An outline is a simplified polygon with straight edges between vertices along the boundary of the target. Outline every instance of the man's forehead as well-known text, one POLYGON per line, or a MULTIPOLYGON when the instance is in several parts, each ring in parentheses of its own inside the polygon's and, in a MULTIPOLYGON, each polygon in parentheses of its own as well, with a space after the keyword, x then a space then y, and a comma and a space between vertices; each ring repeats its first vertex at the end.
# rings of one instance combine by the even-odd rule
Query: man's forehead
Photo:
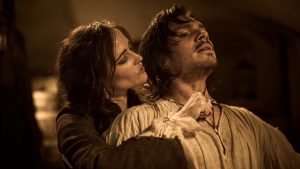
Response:
POLYGON ((190 15, 192 14, 188 13, 184 15, 179 15, 177 18, 182 21, 191 21, 196 20, 190 15))
POLYGON ((201 22, 189 15, 180 15, 179 17, 178 15, 178 19, 183 22, 182 23, 170 22, 169 25, 170 30, 177 30, 183 28, 196 27, 194 26, 200 27, 204 27, 204 26, 201 22))

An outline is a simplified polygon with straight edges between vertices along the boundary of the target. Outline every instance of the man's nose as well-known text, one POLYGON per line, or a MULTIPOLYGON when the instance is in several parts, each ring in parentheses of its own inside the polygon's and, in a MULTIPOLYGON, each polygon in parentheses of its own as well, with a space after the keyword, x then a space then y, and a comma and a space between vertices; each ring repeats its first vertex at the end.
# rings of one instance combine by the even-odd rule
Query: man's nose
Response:
POLYGON ((199 42, 200 41, 204 42, 203 43, 209 40, 209 38, 208 33, 204 30, 200 30, 198 34, 197 35, 195 40, 199 42))

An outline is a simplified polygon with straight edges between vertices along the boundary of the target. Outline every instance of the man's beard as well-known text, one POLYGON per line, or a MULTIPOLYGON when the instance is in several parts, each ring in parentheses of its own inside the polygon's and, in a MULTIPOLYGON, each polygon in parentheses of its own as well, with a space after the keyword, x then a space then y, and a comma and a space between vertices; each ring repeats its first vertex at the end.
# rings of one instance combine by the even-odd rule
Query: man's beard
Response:
POLYGON ((213 61, 211 60, 204 62, 196 64, 197 63, 191 64, 184 70, 182 70, 181 74, 183 79, 190 80, 203 80, 206 78, 217 68, 218 64, 216 60, 213 61))

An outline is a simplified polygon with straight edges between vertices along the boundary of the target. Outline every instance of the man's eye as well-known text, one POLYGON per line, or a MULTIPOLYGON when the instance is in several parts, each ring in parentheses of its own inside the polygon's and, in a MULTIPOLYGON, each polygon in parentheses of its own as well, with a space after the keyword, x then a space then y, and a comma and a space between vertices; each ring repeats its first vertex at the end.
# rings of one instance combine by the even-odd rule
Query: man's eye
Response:
POLYGON ((181 38, 185 38, 190 37, 191 34, 187 32, 183 32, 185 33, 179 33, 178 32, 177 37, 181 38))

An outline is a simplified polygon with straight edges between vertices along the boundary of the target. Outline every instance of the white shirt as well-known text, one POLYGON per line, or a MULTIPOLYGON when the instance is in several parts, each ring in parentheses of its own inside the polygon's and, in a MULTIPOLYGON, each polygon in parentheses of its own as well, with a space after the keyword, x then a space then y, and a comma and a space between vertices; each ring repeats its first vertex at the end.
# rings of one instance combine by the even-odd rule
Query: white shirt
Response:
POLYGON ((108 130, 104 133, 107 143, 114 145, 119 145, 124 141, 132 137, 142 135, 147 128, 151 127, 155 119, 161 119, 161 132, 154 132, 154 136, 160 137, 165 134, 166 137, 174 137, 174 135, 178 135, 183 147, 188 163, 190 169, 262 169, 272 168, 293 169, 300 168, 300 155, 294 151, 292 147, 280 130, 268 124, 255 115, 251 112, 244 108, 221 104, 222 108, 219 124, 217 132, 205 121, 197 122, 191 118, 182 120, 178 119, 167 118, 172 116, 179 108, 175 103, 162 99, 156 102, 157 110, 154 105, 145 104, 131 108, 119 115, 108 130), (179 124, 179 128, 171 127, 175 124, 179 124), (183 128, 189 128, 184 132, 179 132, 183 128))

